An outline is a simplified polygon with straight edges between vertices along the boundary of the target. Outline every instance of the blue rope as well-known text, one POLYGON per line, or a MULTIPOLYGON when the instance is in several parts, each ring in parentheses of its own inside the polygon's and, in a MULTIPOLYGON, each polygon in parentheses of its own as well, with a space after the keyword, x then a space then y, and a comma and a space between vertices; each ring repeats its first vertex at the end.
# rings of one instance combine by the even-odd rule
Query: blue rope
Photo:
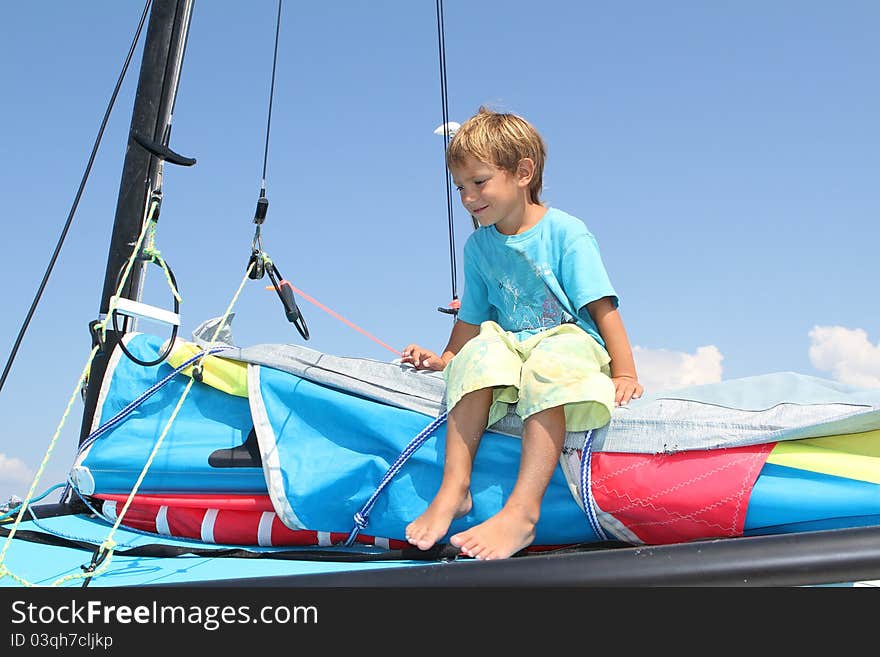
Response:
MULTIPOLYGON (((38 501, 46 497, 51 492, 65 485, 63 482, 54 485, 46 490, 40 495, 29 500, 28 504, 38 501)), ((0 516, 0 520, 10 517, 19 511, 20 508, 23 503, 23 501, 13 507, 8 509, 7 511, 0 516)))
POLYGON ((344 544, 346 546, 351 546, 355 541, 359 533, 368 525, 369 515, 378 497, 382 491, 410 457, 431 435, 434 431, 446 421, 448 413, 444 412, 417 435, 407 446, 384 475, 382 480, 375 491, 361 509, 353 518, 355 524, 344 544))
MULTIPOLYGON (((36 502, 44 498, 51 492, 65 485, 65 481, 56 484, 49 488, 40 495, 31 499, 27 511, 30 516, 30 522, 39 529, 48 534, 67 539, 87 542, 91 542, 94 539, 64 533, 64 532, 41 525, 31 506, 31 502, 36 502)), ((71 483, 69 477, 66 484, 70 487, 96 516, 107 522, 107 519, 96 511, 71 483)), ((0 516, 0 521, 20 511, 21 504, 17 505, 0 516)), ((137 547, 135 544, 119 543, 118 546, 130 548, 137 547)))
POLYGON ((170 382, 174 377, 200 358, 233 348, 234 347, 217 347, 196 354, 180 365, 164 378, 149 388, 138 397, 128 404, 113 417, 98 428, 83 441, 78 450, 79 454, 99 437, 120 423, 123 419, 129 415, 141 404, 170 382))
MULTIPOLYGON (((40 524, 41 519, 37 518, 32 509, 29 506, 28 511, 31 517, 30 522, 44 533, 69 540, 93 543, 95 539, 93 537, 70 534, 55 528, 40 524)), ((115 547, 132 548, 139 547, 138 544, 123 542, 115 543, 115 547)), ((99 514, 95 515, 106 523, 108 520, 99 514)), ((107 524, 112 526, 112 523, 107 524)))
POLYGON ((607 536, 598 520, 595 511, 595 504, 591 489, 591 467, 593 431, 592 429, 585 432, 584 444, 582 450, 581 461, 580 493, 584 510, 591 527, 596 535, 603 540, 608 540, 607 536))

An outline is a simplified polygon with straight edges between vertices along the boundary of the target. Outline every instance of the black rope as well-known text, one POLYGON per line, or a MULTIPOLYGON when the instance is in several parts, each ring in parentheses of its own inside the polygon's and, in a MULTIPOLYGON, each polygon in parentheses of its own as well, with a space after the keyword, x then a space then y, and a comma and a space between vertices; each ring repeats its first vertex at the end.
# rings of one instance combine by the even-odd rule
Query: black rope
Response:
MULTIPOLYGON (((165 348, 154 360, 142 360, 130 352, 125 345, 125 341, 120 338, 118 345, 125 355, 133 362, 144 367, 152 367, 163 363, 173 349, 178 334, 179 324, 174 324, 165 348)), ((171 268, 166 261, 164 265, 172 286, 173 308, 174 314, 179 316, 178 284, 171 268)), ((110 314, 113 330, 118 334, 123 335, 128 332, 128 318, 125 317, 122 331, 118 324, 118 312, 115 307, 110 314)), ((117 290, 125 270, 124 264, 118 273, 116 286, 117 290)), ((162 266, 157 260, 153 259, 147 261, 162 266)))
POLYGON ((440 76, 444 145, 444 165, 446 184, 447 210, 450 260, 452 292, 452 299, 457 300, 457 280, 452 197, 450 174, 446 160, 446 150, 450 142, 449 127, 449 119, 447 85, 445 51, 445 32, 444 27, 443 4, 442 0, 436 0, 436 7, 440 72, 440 76))
POLYGON ((276 21, 276 28, 272 70, 267 122, 261 183, 261 191, 260 196, 265 198, 267 167, 268 152, 270 137, 270 130, 274 93, 280 28, 282 5, 282 0, 279 0, 276 21))
POLYGON ((53 270, 70 227, 88 179, 111 112, 114 105, 140 36, 152 0, 147 0, 130 48, 112 94, 101 124, 79 187, 65 224, 32 303, 17 337, 0 379, 0 390, 2 390, 24 336, 27 330, 53 270))

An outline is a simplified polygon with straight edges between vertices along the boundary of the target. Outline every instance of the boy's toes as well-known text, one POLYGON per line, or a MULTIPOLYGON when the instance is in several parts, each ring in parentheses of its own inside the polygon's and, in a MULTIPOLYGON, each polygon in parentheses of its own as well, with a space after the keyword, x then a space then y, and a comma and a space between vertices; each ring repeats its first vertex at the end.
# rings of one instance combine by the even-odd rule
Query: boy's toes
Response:
POLYGON ((429 532, 419 528, 410 528, 408 527, 405 533, 405 537, 408 542, 423 551, 430 549, 434 545, 435 541, 430 536, 429 532))

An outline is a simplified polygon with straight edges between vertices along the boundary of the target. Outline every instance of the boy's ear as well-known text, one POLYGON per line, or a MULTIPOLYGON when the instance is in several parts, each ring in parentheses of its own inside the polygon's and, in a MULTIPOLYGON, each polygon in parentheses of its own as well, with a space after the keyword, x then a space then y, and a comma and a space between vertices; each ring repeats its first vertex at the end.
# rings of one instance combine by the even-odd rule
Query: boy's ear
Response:
POLYGON ((535 172, 535 162, 530 158, 521 158, 517 165, 516 176, 518 185, 524 187, 530 184, 535 172))

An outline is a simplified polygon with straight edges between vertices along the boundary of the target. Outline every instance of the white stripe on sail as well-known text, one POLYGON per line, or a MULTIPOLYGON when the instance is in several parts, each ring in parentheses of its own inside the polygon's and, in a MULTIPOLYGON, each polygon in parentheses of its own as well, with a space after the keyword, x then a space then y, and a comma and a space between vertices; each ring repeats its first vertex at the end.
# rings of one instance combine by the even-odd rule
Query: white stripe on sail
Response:
POLYGON ((116 522, 115 521, 117 517, 117 505, 116 501, 107 500, 102 503, 102 511, 104 515, 112 521, 116 522))
POLYGON ((276 515, 274 512, 268 511, 264 511, 261 515, 258 527, 257 537, 258 545, 263 546, 272 546, 271 533, 272 524, 276 515))
POLYGON ((168 522, 167 513, 169 507, 164 505, 160 507, 155 520, 157 532, 164 535, 171 536, 172 534, 168 522))
POLYGON ((208 509, 205 514, 201 526, 201 539, 203 542, 214 543, 214 527, 217 515, 218 515, 219 511, 218 509, 208 509))

